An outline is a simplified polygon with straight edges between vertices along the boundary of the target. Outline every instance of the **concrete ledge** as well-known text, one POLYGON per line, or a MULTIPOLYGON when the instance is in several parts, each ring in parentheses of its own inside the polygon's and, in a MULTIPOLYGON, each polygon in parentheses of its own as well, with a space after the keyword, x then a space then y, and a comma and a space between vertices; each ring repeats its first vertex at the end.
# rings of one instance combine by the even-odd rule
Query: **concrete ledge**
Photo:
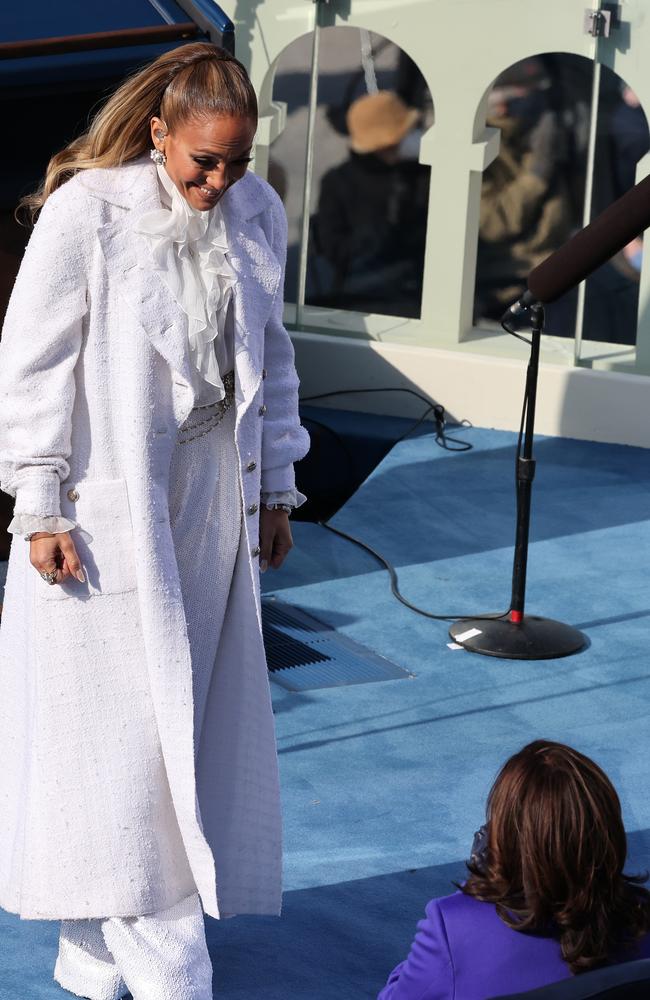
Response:
MULTIPOLYGON (((487 356, 466 352, 390 344, 295 331, 292 336, 301 383, 301 397, 338 390, 365 388, 409 388, 441 403, 453 418, 466 419, 478 426, 509 430, 519 429, 526 370, 525 361, 487 356)), ((650 448, 650 377, 543 363, 540 367, 536 429, 541 434, 638 446, 650 448)), ((343 396, 321 401, 325 405, 392 415, 417 416, 422 412, 423 403, 404 393, 391 392, 343 396)))

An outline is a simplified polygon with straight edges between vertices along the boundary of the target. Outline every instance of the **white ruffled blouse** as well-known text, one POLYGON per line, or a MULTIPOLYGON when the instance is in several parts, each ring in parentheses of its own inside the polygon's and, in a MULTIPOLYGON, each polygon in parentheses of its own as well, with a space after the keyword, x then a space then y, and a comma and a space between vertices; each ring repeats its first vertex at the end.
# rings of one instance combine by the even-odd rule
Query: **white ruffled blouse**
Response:
POLYGON ((206 405, 224 399, 222 375, 234 368, 232 318, 225 329, 236 275, 227 257, 228 242, 221 208, 218 204, 208 211, 195 210, 180 193, 162 165, 157 168, 160 185, 161 208, 146 214, 137 221, 135 231, 143 235, 149 244, 155 264, 177 303, 187 316, 189 349, 195 372, 195 406, 206 405))
MULTIPOLYGON (((155 264, 173 296, 188 318, 188 340, 195 378, 194 382, 195 406, 204 406, 223 399, 225 395, 222 376, 234 369, 234 332, 232 310, 232 289, 237 277, 228 259, 228 240, 222 213, 219 204, 206 211, 196 210, 183 198, 163 166, 157 166, 161 207, 138 218, 133 230, 144 236, 150 247, 155 264)), ((16 512, 7 530, 11 533, 26 535, 41 531, 50 533, 67 532, 77 527, 77 523, 60 515, 38 516, 23 512, 16 512)), ((306 496, 294 490, 261 494, 263 504, 283 503, 295 508, 305 502, 306 496)))

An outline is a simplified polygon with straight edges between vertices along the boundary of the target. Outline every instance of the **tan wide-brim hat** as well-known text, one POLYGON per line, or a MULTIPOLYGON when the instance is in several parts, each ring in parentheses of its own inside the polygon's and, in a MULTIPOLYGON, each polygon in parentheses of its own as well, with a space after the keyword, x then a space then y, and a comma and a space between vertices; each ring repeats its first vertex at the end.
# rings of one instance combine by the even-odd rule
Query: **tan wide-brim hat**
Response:
POLYGON ((353 102, 348 110, 346 118, 351 148, 358 153, 373 153, 399 144, 416 123, 420 115, 418 110, 407 106, 396 93, 389 91, 380 91, 375 93, 362 96, 353 102))

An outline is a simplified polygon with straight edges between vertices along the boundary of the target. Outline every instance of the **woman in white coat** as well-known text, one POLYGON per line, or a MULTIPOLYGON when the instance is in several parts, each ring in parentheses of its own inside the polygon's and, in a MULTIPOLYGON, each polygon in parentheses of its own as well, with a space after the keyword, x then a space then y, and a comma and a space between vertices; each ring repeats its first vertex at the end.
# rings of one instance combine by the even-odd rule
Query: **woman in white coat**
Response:
POLYGON ((0 643, 0 905, 24 918, 62 920, 55 978, 70 992, 97 1000, 116 1000, 130 991, 136 1000, 209 1000, 213 995, 202 915, 279 913, 281 846, 277 760, 260 618, 259 570, 279 566, 292 543, 287 513, 304 499, 295 490, 293 465, 309 447, 299 422, 292 346, 282 323, 286 219, 274 190, 247 170, 257 121, 256 99, 243 66, 216 46, 197 42, 167 53, 123 84, 96 117, 87 133, 50 161, 43 189, 30 202, 40 212, 11 297, 0 347, 0 484, 16 501, 0 643))

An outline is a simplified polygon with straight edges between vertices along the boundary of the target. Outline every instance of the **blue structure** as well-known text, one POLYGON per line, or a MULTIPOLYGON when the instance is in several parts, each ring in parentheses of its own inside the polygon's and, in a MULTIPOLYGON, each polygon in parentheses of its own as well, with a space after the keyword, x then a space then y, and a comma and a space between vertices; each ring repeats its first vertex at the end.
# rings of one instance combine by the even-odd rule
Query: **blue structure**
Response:
POLYGON ((186 3, 182 6, 172 0, 116 0, 109 4, 89 4, 79 0, 65 0, 54 5, 41 1, 24 6, 6 5, 0 11, 0 93, 7 87, 32 87, 47 84, 86 82, 112 77, 119 78, 165 51, 185 42, 211 39, 232 50, 234 43, 234 26, 222 9, 208 0, 186 3))

